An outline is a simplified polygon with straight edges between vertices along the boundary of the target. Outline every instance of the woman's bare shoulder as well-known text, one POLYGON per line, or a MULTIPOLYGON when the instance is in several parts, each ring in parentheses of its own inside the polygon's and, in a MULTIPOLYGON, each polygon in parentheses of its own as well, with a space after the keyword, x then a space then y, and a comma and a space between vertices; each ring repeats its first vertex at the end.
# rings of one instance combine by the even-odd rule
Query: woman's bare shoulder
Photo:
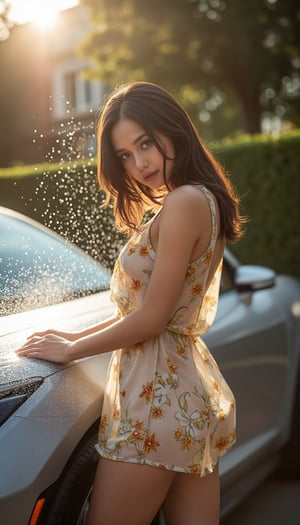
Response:
POLYGON ((197 217, 202 217, 209 212, 209 207, 207 198, 199 186, 190 184, 185 184, 187 185, 180 186, 169 192, 165 200, 163 208, 169 211, 173 210, 178 213, 181 211, 187 211, 192 214, 196 214, 197 217))

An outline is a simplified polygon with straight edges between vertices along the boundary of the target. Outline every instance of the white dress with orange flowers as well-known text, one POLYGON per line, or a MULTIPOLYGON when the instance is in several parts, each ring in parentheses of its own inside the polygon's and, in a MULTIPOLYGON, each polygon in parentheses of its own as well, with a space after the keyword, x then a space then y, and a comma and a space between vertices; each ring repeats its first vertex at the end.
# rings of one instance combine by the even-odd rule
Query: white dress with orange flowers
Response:
MULTIPOLYGON (((186 473, 198 473, 202 476, 211 472, 220 457, 231 447, 235 440, 235 405, 234 398, 213 357, 200 337, 208 330, 214 320, 218 299, 221 270, 221 263, 210 283, 206 284, 217 236, 216 210, 212 195, 204 186, 199 187, 208 199, 212 216, 212 230, 210 244, 202 256, 188 265, 185 282, 166 329, 159 335, 131 347, 113 352, 108 374, 108 379, 105 393, 97 448, 101 456, 114 460, 145 464, 186 473)), ((111 299, 117 306, 118 316, 123 317, 139 308, 143 301, 155 259, 155 252, 151 245, 149 233, 152 220, 131 238, 122 250, 115 266, 111 286, 111 299)))

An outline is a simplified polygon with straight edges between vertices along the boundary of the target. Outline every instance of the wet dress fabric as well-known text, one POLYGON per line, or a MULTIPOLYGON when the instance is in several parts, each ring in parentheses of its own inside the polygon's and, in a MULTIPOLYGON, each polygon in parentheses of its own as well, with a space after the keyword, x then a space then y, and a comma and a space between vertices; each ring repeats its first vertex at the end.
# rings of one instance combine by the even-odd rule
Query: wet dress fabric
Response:
MULTIPOLYGON (((201 337, 210 328, 216 313, 221 273, 221 262, 210 283, 207 282, 213 253, 217 238, 217 225, 215 204, 212 196, 206 188, 202 186, 198 189, 205 194, 210 207, 212 218, 212 227, 210 243, 203 255, 188 265, 184 283, 167 326, 160 335, 140 342, 131 347, 119 349, 113 352, 108 372, 107 386, 104 397, 97 449, 100 455, 108 459, 145 464, 181 472, 204 475, 210 473, 220 457, 231 447, 235 440, 235 401, 232 393, 220 372, 217 364, 201 337)), ((140 308, 143 302, 156 256, 150 241, 149 233, 153 218, 127 242, 122 250, 116 263, 111 282, 111 299, 116 304, 118 317, 122 318, 140 308)))

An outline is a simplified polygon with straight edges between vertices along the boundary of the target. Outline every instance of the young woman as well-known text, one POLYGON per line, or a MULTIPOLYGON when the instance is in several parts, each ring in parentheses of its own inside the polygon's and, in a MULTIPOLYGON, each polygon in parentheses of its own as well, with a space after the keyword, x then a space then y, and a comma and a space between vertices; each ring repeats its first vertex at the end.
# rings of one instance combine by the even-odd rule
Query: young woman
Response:
POLYGON ((235 241, 240 237, 242 220, 238 210, 238 199, 220 167, 202 143, 188 115, 172 96, 159 86, 149 83, 138 82, 124 86, 114 92, 107 101, 100 117, 98 136, 100 187, 107 191, 107 202, 113 197, 117 226, 131 235, 116 263, 111 284, 112 301, 116 304, 116 314, 114 318, 77 334, 49 331, 33 335, 17 353, 24 356, 63 363, 86 356, 113 351, 101 419, 98 448, 101 459, 98 466, 87 525, 148 525, 162 506, 167 525, 216 525, 219 521, 219 491, 218 460, 235 442, 235 405, 234 398, 211 354, 200 337, 211 327, 216 311, 225 241, 235 241), (148 222, 142 223, 145 211, 151 209, 156 212, 148 222))

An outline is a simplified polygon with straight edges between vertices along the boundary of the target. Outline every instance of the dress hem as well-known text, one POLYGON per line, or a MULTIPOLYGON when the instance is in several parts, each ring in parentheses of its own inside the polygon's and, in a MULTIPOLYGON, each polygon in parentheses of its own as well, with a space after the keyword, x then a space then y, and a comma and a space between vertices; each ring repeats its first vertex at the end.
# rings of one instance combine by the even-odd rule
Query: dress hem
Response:
MULTIPOLYGON (((227 448, 226 450, 222 451, 217 459, 211 463, 210 467, 205 468, 203 472, 202 470, 198 471, 193 470, 193 466, 190 468, 179 467, 174 465, 167 465, 156 462, 143 458, 138 459, 136 458, 125 458, 111 454, 105 453, 97 443, 95 448, 99 455, 105 459, 110 459, 108 460, 123 462, 127 463, 131 463, 150 466, 164 470, 168 470, 181 473, 190 474, 196 474, 201 476, 199 477, 203 477, 212 473, 213 472, 221 457, 227 453, 232 447, 227 448)), ((196 464, 195 467, 199 467, 196 464)))

